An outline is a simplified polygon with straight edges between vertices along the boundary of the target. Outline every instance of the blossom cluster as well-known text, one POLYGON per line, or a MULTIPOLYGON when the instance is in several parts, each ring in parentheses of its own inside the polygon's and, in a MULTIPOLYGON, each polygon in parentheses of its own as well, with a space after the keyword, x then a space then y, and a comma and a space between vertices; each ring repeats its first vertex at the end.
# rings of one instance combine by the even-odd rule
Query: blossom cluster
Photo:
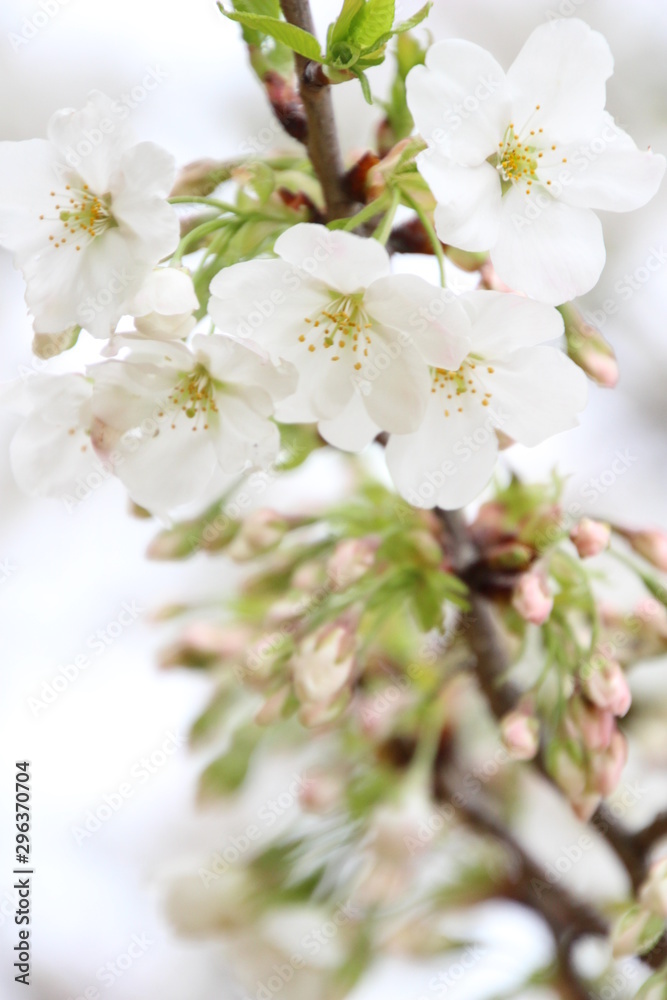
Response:
MULTIPOLYGON (((586 400, 586 378, 557 343, 566 328, 558 305, 593 286, 605 261, 601 227, 592 209, 630 210, 651 199, 664 172, 664 157, 640 151, 604 110, 605 84, 613 66, 607 43, 582 22, 572 18, 537 28, 506 75, 490 54, 465 41, 440 41, 407 76, 407 102, 421 136, 410 184, 401 188, 406 166, 400 142, 374 181, 377 190, 395 184, 395 202, 411 205, 416 183, 423 204, 435 198, 434 226, 442 242, 461 251, 490 251, 495 278, 457 296, 415 274, 394 273, 386 243, 393 216, 390 211, 373 238, 347 231, 345 219, 322 225, 309 194, 290 195, 281 214, 265 214, 261 235, 231 250, 230 232, 243 233, 249 181, 261 186, 252 164, 236 173, 241 190, 234 220, 209 217, 180 238, 180 219, 169 197, 175 178, 173 157, 151 142, 137 142, 113 101, 95 92, 81 111, 59 111, 49 123, 47 139, 0 144, 0 237, 26 278, 26 298, 40 351, 69 349, 82 331, 107 341, 101 361, 78 373, 42 376, 5 393, 28 414, 12 443, 12 461, 19 483, 32 492, 61 495, 99 465, 120 477, 135 503, 164 516, 187 504, 206 505, 246 471, 270 465, 279 453, 281 424, 312 423, 326 443, 356 453, 378 438, 386 443, 386 464, 397 490, 415 507, 459 508, 480 495, 493 474, 499 448, 515 442, 531 446, 575 425, 586 400), (189 270, 181 259, 203 248, 189 270)), ((212 198, 192 198, 222 212, 230 207, 212 198)))

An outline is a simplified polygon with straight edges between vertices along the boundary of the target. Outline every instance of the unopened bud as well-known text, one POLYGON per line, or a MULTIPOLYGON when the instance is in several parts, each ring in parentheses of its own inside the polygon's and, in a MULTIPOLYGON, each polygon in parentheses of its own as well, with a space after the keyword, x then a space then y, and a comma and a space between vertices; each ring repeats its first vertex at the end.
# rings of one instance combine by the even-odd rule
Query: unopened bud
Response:
POLYGON ((295 688, 298 698, 304 703, 328 705, 334 700, 351 678, 354 667, 355 636, 347 624, 338 623, 320 629, 303 639, 291 659, 291 665, 295 688))
POLYGON ((134 317, 137 332, 148 339, 170 341, 185 338, 197 324, 193 314, 198 308, 199 304, 189 272, 183 269, 174 267, 160 267, 153 270, 127 307, 128 314, 134 317))
POLYGON ((649 911, 667 920, 667 856, 652 863, 647 877, 639 892, 639 898, 642 905, 649 911))
POLYGON ((512 605, 521 617, 532 624, 541 625, 549 618, 553 605, 553 599, 549 591, 546 579, 540 571, 536 570, 522 574, 515 586, 512 598, 512 605))
POLYGON ((615 716, 622 717, 626 715, 631 705, 632 697, 625 675, 620 665, 614 660, 601 655, 597 655, 580 670, 583 688, 588 698, 601 709, 612 712, 615 716))
POLYGON ((663 572, 667 572, 667 533, 658 529, 652 530, 634 530, 616 528, 615 530, 627 540, 634 551, 663 572))
POLYGON ((574 697, 569 704, 565 724, 568 733, 576 740, 592 751, 601 751, 609 747, 614 730, 614 716, 612 712, 604 710, 580 697, 574 697))
POLYGON ((597 328, 586 322, 577 309, 569 303, 559 308, 565 322, 565 332, 568 356, 595 382, 602 387, 613 388, 618 380, 618 366, 613 349, 597 328))
POLYGON ((285 685, 267 699, 267 700, 257 713, 255 717, 255 721, 258 725, 265 726, 273 723, 281 717, 290 689, 288 685, 285 685))
POLYGON ((327 564, 327 573, 338 590, 345 590, 359 580, 373 565, 379 541, 373 538, 364 538, 360 539, 347 539, 338 543, 327 564))
POLYGON ((537 718, 518 710, 509 713, 501 720, 500 727, 502 740, 513 758, 517 760, 532 760, 536 755, 539 748, 539 724, 537 718))
POLYGON ((235 165, 233 162, 228 163, 207 159, 200 159, 189 164, 182 168, 171 192, 171 197, 188 195, 201 196, 206 196, 210 194, 222 183, 230 179, 232 170, 235 165))
POLYGON ((613 734, 608 748, 593 757, 590 764, 590 781, 592 788, 604 797, 609 796, 619 785, 627 759, 628 750, 626 738, 620 731, 616 730, 613 734))
POLYGON ((270 509, 260 509, 249 514, 242 523, 240 529, 229 548, 228 554, 235 562, 244 562, 265 554, 277 547, 283 538, 288 528, 288 521, 284 516, 270 509))
POLYGON ((643 954, 652 947, 652 942, 658 939, 662 931, 663 922, 640 905, 633 905, 617 921, 612 931, 612 951, 615 958, 634 955, 643 954))
POLYGON ((586 789, 587 777, 583 761, 576 759, 572 752, 572 748, 564 744, 556 744, 551 750, 549 757, 550 770, 556 782, 571 801, 582 796, 586 789))
POLYGON ((319 772, 307 776, 299 795, 300 804, 306 811, 318 814, 326 813, 333 808, 340 802, 344 789, 340 779, 325 772, 319 772))
POLYGON ((599 554, 608 547, 611 535, 611 529, 608 524, 588 518, 584 518, 571 530, 570 537, 577 550, 580 558, 590 558, 599 554))
POLYGON ((77 343, 78 337, 81 330, 81 326, 73 326, 59 333, 43 333, 35 331, 32 344, 32 350, 34 355, 43 360, 47 360, 58 355, 71 348, 77 343))

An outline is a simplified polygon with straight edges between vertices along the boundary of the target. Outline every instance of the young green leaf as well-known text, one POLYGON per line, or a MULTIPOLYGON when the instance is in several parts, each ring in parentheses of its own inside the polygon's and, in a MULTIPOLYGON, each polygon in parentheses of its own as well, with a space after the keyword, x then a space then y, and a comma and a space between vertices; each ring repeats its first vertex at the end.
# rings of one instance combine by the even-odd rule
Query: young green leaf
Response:
POLYGON ((411 17, 396 25, 393 30, 393 34, 399 34, 411 30, 422 22, 428 15, 432 6, 432 0, 428 0, 428 2, 418 11, 411 17))
POLYGON ((314 36, 304 30, 279 19, 267 16, 242 12, 230 12, 221 7, 222 12, 230 19, 238 22, 245 27, 254 29, 273 38, 304 57, 322 63, 323 58, 318 41, 314 36))
POLYGON ((355 19, 364 6, 364 0, 345 0, 343 7, 336 21, 330 26, 328 38, 328 42, 329 46, 346 39, 351 34, 352 24, 355 19))
POLYGON ((376 47, 377 42, 383 35, 391 35, 395 12, 395 0, 367 0, 353 24, 350 39, 362 48, 376 47))

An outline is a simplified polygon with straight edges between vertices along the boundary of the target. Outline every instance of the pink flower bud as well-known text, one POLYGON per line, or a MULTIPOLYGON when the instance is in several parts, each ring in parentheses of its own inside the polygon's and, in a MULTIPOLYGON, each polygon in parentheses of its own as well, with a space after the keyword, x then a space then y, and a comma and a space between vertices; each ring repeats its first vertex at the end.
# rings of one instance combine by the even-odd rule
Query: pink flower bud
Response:
POLYGON ((579 354, 579 364, 595 383, 602 387, 615 388, 619 378, 618 362, 614 356, 598 352, 594 349, 587 345, 579 354))
POLYGON ((639 899, 643 907, 662 918, 667 920, 667 856, 654 861, 650 868, 648 875, 639 892, 639 899))
POLYGON ((291 659, 292 672, 296 693, 303 704, 328 705, 334 700, 351 678, 355 659, 354 655, 355 637, 348 625, 340 623, 324 627, 302 640, 291 659))
POLYGON ((575 759, 569 747, 560 744, 556 749, 551 759, 551 772, 556 782, 570 800, 581 797, 585 793, 587 782, 587 775, 583 763, 575 759))
POLYGON ((307 776, 301 788, 299 795, 299 800, 302 807, 306 811, 318 814, 326 813, 340 803, 344 788, 340 779, 325 772, 317 772, 307 776))
POLYGON ((612 950, 614 958, 618 958, 637 954, 644 950, 643 946, 651 932, 651 913, 638 905, 634 905, 623 914, 616 923, 612 931, 612 950))
POLYGON ((588 518, 584 518, 571 530, 570 537, 576 548, 579 555, 582 559, 596 556, 608 547, 611 535, 610 525, 588 518))
POLYGON ((549 591, 544 575, 538 571, 531 571, 521 575, 514 589, 512 600, 513 606, 522 618, 535 625, 541 625, 549 618, 553 605, 553 599, 549 591))
POLYGON ((609 746, 615 727, 613 713, 588 702, 582 698, 574 697, 568 707, 568 714, 565 721, 567 731, 577 742, 581 742, 587 749, 594 751, 604 750, 609 746))
POLYGON ((531 760, 536 756, 539 746, 539 724, 537 718, 518 710, 509 713, 501 720, 500 727, 502 740, 513 758, 517 760, 531 760))
POLYGON ((667 533, 657 529, 652 530, 640 530, 634 531, 626 530, 620 531, 634 550, 645 559, 663 572, 667 572, 667 533))
POLYGON ((229 556, 236 562, 248 561, 270 551, 280 543, 288 527, 288 523, 285 517, 270 509, 259 509, 249 514, 242 523, 238 532, 228 550, 229 556))
POLYGON ((608 748, 593 757, 590 763, 590 782, 594 790, 604 797, 610 795, 617 787, 620 782, 627 759, 627 742, 623 734, 616 730, 613 734, 608 748))
POLYGON ((596 811, 601 801, 601 795, 593 793, 587 793, 573 799, 570 802, 572 809, 576 816, 583 822, 588 822, 596 811))
POLYGON ((379 540, 370 538, 347 539, 338 543, 327 564, 327 572, 337 590, 345 590, 359 580, 372 567, 379 540))
POLYGON ((621 717, 626 715, 630 707, 632 699, 631 693, 623 671, 619 664, 614 660, 602 655, 596 655, 581 671, 582 686, 588 698, 601 709, 611 712, 616 716, 621 717))

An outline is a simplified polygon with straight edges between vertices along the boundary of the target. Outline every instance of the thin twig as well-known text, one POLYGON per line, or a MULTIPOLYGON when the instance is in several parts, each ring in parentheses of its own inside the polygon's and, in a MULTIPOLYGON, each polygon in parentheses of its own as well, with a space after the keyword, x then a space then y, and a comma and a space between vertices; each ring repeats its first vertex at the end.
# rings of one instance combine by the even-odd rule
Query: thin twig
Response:
MULTIPOLYGON (((306 115, 308 126, 307 147, 310 159, 321 185, 326 207, 327 220, 348 216, 353 213, 355 206, 345 194, 342 181, 344 169, 334 118, 330 86, 324 81, 319 65, 296 53, 295 60, 299 85, 299 91, 306 115)), ((308 0, 280 0, 283 13, 288 22, 315 35, 315 28, 308 0)))

